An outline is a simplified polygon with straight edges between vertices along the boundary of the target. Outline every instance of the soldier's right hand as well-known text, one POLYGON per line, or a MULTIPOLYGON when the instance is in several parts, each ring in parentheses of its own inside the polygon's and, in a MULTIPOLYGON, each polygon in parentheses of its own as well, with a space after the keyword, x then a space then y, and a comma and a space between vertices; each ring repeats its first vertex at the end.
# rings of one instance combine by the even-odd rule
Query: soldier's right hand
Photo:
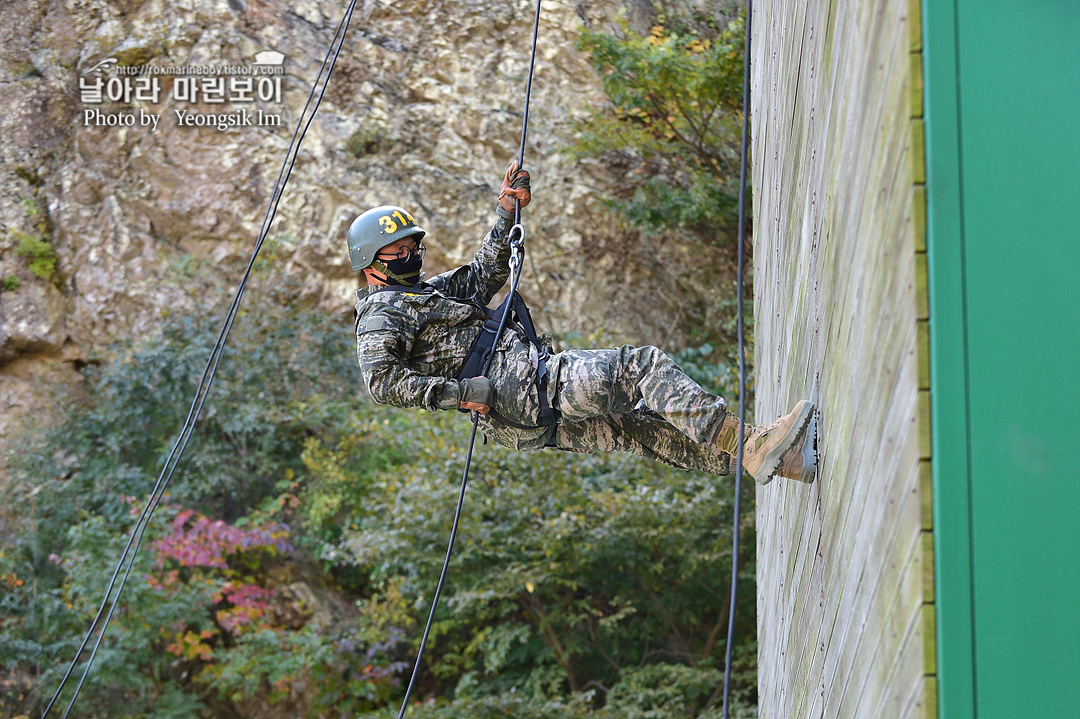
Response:
POLYGON ((495 398, 495 390, 491 381, 487 377, 480 376, 459 381, 460 392, 459 399, 461 408, 472 411, 476 411, 483 415, 487 415, 495 398))
POLYGON ((520 203, 520 207, 524 209, 531 201, 531 185, 529 172, 523 169, 519 169, 515 160, 508 167, 504 176, 499 197, 499 202, 504 211, 512 214, 515 210, 515 201, 520 203))

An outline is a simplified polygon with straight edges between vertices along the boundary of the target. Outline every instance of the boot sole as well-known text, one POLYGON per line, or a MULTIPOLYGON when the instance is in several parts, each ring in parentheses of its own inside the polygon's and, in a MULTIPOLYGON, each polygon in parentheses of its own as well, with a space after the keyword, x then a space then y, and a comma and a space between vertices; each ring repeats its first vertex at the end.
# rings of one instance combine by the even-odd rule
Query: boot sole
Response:
POLYGON ((815 482, 818 466, 819 458, 817 450, 817 426, 818 422, 817 415, 813 414, 810 420, 801 452, 801 459, 802 463, 800 476, 788 478, 808 484, 815 482))
MULTIPOLYGON (((812 402, 806 400, 792 427, 780 442, 767 453, 762 465, 753 476, 757 483, 763 485, 767 484, 773 480, 782 464, 784 455, 805 433, 809 425, 815 408, 812 402)), ((807 474, 806 466, 807 462, 807 448, 810 443, 804 443, 803 454, 803 476, 807 474)), ((814 466, 810 473, 812 478, 808 481, 813 481, 813 477, 816 473, 816 462, 811 454, 811 460, 814 466)), ((810 447, 812 454, 814 448, 810 447)))

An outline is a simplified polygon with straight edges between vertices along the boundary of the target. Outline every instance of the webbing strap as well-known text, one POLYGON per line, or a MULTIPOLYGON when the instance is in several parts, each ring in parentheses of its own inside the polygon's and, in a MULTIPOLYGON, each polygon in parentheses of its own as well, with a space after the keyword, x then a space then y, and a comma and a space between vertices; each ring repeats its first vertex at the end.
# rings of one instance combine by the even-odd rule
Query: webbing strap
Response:
POLYGON ((539 421, 542 427, 557 424, 558 416, 549 403, 547 391, 548 387, 548 377, 547 362, 549 355, 546 347, 539 340, 527 306, 520 294, 512 293, 514 311, 518 321, 524 330, 529 341, 536 347, 538 354, 537 379, 538 401, 540 406, 539 421))
MULTIPOLYGON (((538 426, 551 426, 557 424, 558 419, 557 414, 550 404, 547 391, 549 375, 547 361, 550 356, 543 342, 538 337, 528 308, 520 294, 515 291, 508 295, 496 310, 488 310, 489 317, 484 323, 479 334, 473 343, 457 379, 469 379, 480 375, 484 367, 488 365, 497 339, 498 329, 505 313, 510 312, 508 320, 514 319, 524 331, 528 340, 538 351, 537 376, 536 382, 539 407, 538 426)), ((495 418, 502 423, 521 429, 529 429, 533 428, 513 422, 496 413, 495 418)))
MULTIPOLYGON (((417 283, 411 283, 405 278, 406 276, 399 275, 390 270, 388 266, 375 258, 371 263, 370 267, 383 274, 388 278, 393 280, 398 283, 399 287, 411 288, 417 283)), ((418 281, 420 272, 415 272, 407 276, 416 276, 418 281)))

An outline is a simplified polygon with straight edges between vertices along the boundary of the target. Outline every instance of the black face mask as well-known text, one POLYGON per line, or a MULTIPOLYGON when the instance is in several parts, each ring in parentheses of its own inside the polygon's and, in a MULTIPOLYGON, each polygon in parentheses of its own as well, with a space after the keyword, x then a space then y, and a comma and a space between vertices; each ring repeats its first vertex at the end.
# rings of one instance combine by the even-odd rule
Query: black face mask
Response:
POLYGON ((391 276, 386 277, 388 282, 395 285, 406 286, 411 286, 415 284, 419 281, 420 273, 423 263, 423 259, 415 254, 410 254, 407 259, 396 259, 383 262, 390 271, 405 281, 400 281, 391 276))

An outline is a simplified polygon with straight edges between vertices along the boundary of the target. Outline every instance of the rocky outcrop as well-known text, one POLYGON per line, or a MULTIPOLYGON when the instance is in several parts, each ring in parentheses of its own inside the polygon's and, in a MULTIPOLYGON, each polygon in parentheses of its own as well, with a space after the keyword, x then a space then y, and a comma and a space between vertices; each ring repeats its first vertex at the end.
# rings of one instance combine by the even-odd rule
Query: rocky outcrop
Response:
MULTIPOLYGON (((149 334, 162 311, 192 311, 233 287, 252 248, 295 124, 346 3, 319 0, 9 0, 0 10, 0 174, 7 190, 0 206, 0 366, 28 353, 75 361, 115 337, 149 334), (124 76, 125 69, 229 65, 250 68, 268 50, 285 56, 279 90, 248 102, 214 103, 212 93, 189 101, 180 76, 124 76), (221 129, 197 125, 191 117, 248 112, 250 124, 221 129), (29 248, 54 257, 54 269, 33 265, 29 248), (158 98, 140 92, 136 81, 160 80, 158 98), (112 101, 126 87, 132 95, 112 101)), ((367 207, 391 202, 407 206, 428 231, 429 267, 436 272, 467 259, 489 224, 501 173, 518 148, 533 10, 531 1, 469 0, 433 4, 422 0, 360 0, 322 108, 308 132, 257 270, 268 283, 294 277, 306 301, 347 314, 357 279, 348 266, 342 240, 351 218, 367 207)), ((529 208, 525 294, 540 308, 545 328, 638 341, 668 342, 683 329, 680 298, 697 291, 672 279, 708 257, 656 240, 673 273, 626 255, 626 231, 598 199, 618 189, 619 174, 600 161, 575 161, 566 151, 589 104, 604 102, 592 67, 574 45, 581 22, 607 28, 621 9, 647 28, 649 3, 544 1, 526 161, 534 176, 534 204, 529 208)))

